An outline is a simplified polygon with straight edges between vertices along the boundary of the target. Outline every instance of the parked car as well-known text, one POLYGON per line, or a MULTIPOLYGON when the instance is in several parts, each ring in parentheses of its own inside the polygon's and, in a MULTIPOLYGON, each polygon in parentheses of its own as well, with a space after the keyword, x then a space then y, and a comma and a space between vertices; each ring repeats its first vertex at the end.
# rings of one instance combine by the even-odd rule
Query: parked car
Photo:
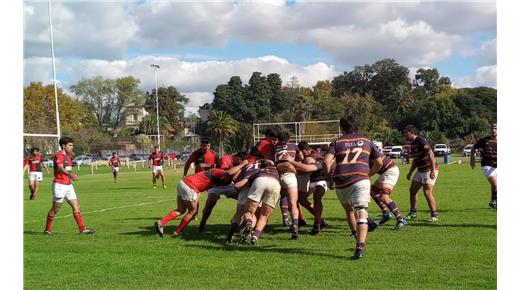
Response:
POLYGON ((132 154, 129 156, 129 160, 132 161, 138 161, 147 160, 141 156, 142 155, 136 154, 132 154))
POLYGON ((470 156, 471 155, 471 151, 473 147, 473 144, 468 144, 463 148, 463 152, 462 153, 464 157, 470 156))
POLYGON ((390 153, 389 152, 389 157, 392 158, 400 158, 403 151, 403 146, 392 146, 390 153))
POLYGON ((53 167, 54 163, 53 165, 53 159, 43 159, 42 163, 46 165, 48 167, 53 167))
POLYGON ((92 161, 92 159, 90 156, 84 155, 79 155, 73 159, 72 164, 73 166, 90 165, 92 161))
POLYGON ((387 156, 390 156, 390 151, 391 151, 393 146, 384 146, 383 149, 383 154, 387 156))
POLYGON ((436 156, 443 156, 451 153, 451 149, 445 144, 435 144, 433 149, 435 157, 436 156))

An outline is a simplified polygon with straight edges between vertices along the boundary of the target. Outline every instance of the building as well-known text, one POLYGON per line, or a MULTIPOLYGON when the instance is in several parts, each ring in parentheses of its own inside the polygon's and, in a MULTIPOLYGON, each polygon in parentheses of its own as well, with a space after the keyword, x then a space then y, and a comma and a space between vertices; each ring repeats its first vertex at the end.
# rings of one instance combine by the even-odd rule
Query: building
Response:
POLYGON ((140 124, 144 117, 148 115, 148 111, 147 113, 143 105, 137 105, 133 103, 126 105, 122 108, 122 112, 124 116, 124 127, 129 128, 138 129, 140 124))

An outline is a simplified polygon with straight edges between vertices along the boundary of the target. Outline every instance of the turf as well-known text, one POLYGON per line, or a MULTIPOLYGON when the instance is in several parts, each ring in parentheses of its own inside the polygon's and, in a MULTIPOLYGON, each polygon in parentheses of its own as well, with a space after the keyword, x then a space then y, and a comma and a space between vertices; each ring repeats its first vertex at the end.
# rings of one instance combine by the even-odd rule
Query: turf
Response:
MULTIPOLYGON (((366 255, 361 261, 348 260, 354 251, 355 241, 346 237, 349 233, 344 214, 333 190, 326 193, 324 203, 324 215, 331 225, 316 236, 310 236, 310 226, 301 228, 299 241, 290 240, 290 235, 281 224, 281 215, 278 206, 267 231, 261 238, 258 247, 237 244, 225 245, 223 243, 235 205, 235 200, 222 198, 216 206, 204 232, 198 233, 198 221, 193 221, 187 228, 184 235, 173 239, 169 235, 179 223, 179 219, 173 221, 165 228, 166 234, 163 239, 154 234, 153 222, 175 207, 176 185, 182 174, 181 170, 166 169, 168 189, 152 189, 150 172, 145 169, 122 168, 119 183, 113 183, 110 170, 99 166, 94 175, 87 166, 79 171, 80 180, 74 184, 87 226, 96 228, 98 232, 91 236, 79 236, 69 205, 64 205, 54 224, 54 235, 49 237, 42 235, 47 212, 51 204, 50 185, 53 177, 45 173, 37 201, 28 201, 28 187, 24 187, 24 287, 28 289, 162 289, 185 288, 207 289, 234 288, 329 289, 341 288, 360 289, 487 289, 496 288, 497 223, 496 212, 488 208, 489 186, 479 170, 471 170, 467 163, 441 166, 435 193, 441 221, 435 225, 426 223, 429 213, 425 199, 421 194, 417 219, 399 231, 393 230, 394 219, 368 235, 366 255)), ((404 215, 409 210, 407 173, 409 165, 400 165, 401 177, 393 195, 404 215)), ((370 204, 370 215, 379 217, 375 203, 370 204)), ((308 221, 312 221, 310 213, 305 212, 308 221)), ((206 198, 203 193, 201 209, 206 198)))

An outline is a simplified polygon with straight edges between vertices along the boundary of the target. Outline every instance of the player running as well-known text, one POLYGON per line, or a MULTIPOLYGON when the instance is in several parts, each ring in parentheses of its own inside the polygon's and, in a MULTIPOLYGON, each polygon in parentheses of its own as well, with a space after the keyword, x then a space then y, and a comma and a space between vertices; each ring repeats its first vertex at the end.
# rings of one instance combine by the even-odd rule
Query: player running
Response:
POLYGON ((72 169, 73 138, 67 137, 61 137, 59 140, 59 144, 61 148, 54 157, 54 178, 52 186, 53 198, 53 204, 48 213, 44 234, 48 236, 52 235, 52 227, 55 217, 61 208, 64 200, 68 202, 72 208, 74 218, 77 224, 80 234, 94 234, 96 230, 87 228, 84 223, 81 215, 79 203, 71 181, 77 181, 78 179, 77 175, 71 173, 72 169))
POLYGON ((411 141, 410 157, 413 158, 412 164, 410 170, 407 175, 407 179, 410 180, 411 176, 415 169, 417 169, 410 186, 410 211, 406 218, 407 219, 415 219, 417 216, 417 208, 419 200, 417 192, 422 188, 432 215, 427 221, 433 223, 439 220, 438 214, 436 210, 436 201, 433 194, 434 190, 434 186, 439 173, 439 167, 437 163, 432 149, 428 141, 424 138, 418 135, 418 131, 416 127, 412 125, 408 125, 403 129, 403 134, 406 140, 411 141))
POLYGON ((29 170, 28 178, 29 182, 30 196, 30 200, 36 199, 38 192, 39 184, 43 179, 42 168, 42 164, 48 174, 49 170, 47 165, 42 162, 42 156, 40 153, 38 148, 34 147, 30 149, 30 153, 24 161, 24 165, 23 169, 24 173, 28 168, 29 170))
POLYGON ((112 171, 114 180, 114 183, 118 183, 118 175, 119 171, 120 159, 116 152, 112 152, 112 157, 109 159, 108 164, 108 165, 112 167, 112 171))
POLYGON ((491 199, 488 206, 496 210, 497 208, 497 125, 495 122, 491 127, 491 135, 487 137, 480 139, 473 147, 471 151, 470 164, 472 169, 476 168, 475 167, 475 156, 476 150, 480 150, 482 158, 481 159, 481 168, 484 175, 490 184, 491 186, 491 199))
POLYGON ((167 187, 165 181, 163 166, 164 162, 164 156, 160 150, 158 145, 154 147, 154 152, 153 152, 149 155, 148 162, 148 167, 152 169, 152 173, 153 189, 156 189, 156 182, 159 177, 161 178, 163 188, 166 189, 167 187))
POLYGON ((195 213, 200 193, 206 191, 214 185, 229 179, 243 167, 248 164, 245 160, 239 165, 225 171, 225 170, 213 168, 209 170, 193 174, 182 179, 177 186, 177 208, 167 214, 162 219, 155 221, 155 227, 159 236, 163 237, 164 227, 167 223, 187 211, 179 225, 172 235, 175 237, 181 234, 192 219, 195 213))
MULTIPOLYGON (((399 169, 395 163, 388 157, 384 155, 383 160, 383 164, 381 168, 378 172, 379 176, 372 186, 371 189, 371 195, 382 211, 382 218, 379 222, 379 225, 382 225, 392 218, 392 216, 389 211, 390 210, 396 218, 397 222, 394 229, 398 230, 408 223, 402 216, 396 203, 391 199, 391 194, 399 178, 399 169)), ((373 164, 373 161, 369 163, 373 164)))
POLYGON ((337 138, 332 141, 326 154, 324 160, 326 171, 329 175, 333 174, 337 196, 347 215, 347 221, 354 214, 356 222, 357 241, 356 249, 352 259, 360 259, 364 256, 366 238, 368 230, 368 205, 370 201, 370 176, 380 169, 383 163, 379 151, 367 137, 356 133, 358 127, 352 116, 341 118, 340 125, 343 135, 337 138), (369 165, 369 159, 375 159, 375 164, 371 169, 369 165), (336 165, 334 172, 330 170, 335 159, 336 165))

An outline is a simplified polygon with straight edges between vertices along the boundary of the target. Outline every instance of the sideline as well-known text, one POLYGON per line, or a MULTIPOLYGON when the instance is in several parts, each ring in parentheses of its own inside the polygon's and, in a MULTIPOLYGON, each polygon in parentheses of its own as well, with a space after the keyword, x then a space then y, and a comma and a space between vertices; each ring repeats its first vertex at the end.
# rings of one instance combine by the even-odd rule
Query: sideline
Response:
MULTIPOLYGON (((159 201, 143 203, 131 205, 127 205, 115 207, 96 210, 90 211, 80 212, 83 214, 81 215, 88 214, 102 212, 113 210, 126 208, 137 207, 147 205, 156 204, 168 201, 176 200, 176 198, 171 198, 173 199, 159 200, 159 201)), ((59 219, 66 218, 73 216, 73 214, 67 214, 67 215, 55 217, 55 219, 59 219)), ((23 223, 26 224, 36 222, 42 222, 42 218, 38 220, 34 220, 26 221, 23 223)))

